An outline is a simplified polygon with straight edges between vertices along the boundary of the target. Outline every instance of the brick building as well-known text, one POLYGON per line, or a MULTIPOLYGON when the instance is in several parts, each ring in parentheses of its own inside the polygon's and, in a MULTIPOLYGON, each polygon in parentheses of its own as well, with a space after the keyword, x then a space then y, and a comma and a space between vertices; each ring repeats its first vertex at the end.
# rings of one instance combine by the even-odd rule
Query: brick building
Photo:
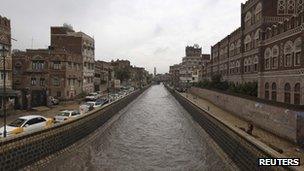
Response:
POLYGON ((66 51, 61 51, 45 49, 36 49, 34 50, 18 51, 13 53, 13 68, 14 72, 13 81, 14 89, 22 91, 22 96, 23 108, 27 108, 39 106, 44 105, 48 105, 47 102, 48 97, 51 96, 64 100, 73 99, 82 92, 82 60, 81 55, 76 54, 72 54, 66 51))
MULTIPOLYGON (((6 55, 5 66, 6 84, 5 82, 6 88, 6 95, 7 99, 6 100, 12 99, 17 96, 17 92, 12 90, 12 67, 11 44, 11 27, 10 20, 5 17, 0 16, 0 106, 2 109, 2 98, 4 94, 3 88, 4 84, 4 73, 3 56, 6 55), (3 50, 7 51, 5 52, 5 54, 3 50)), ((13 106, 9 106, 7 107, 11 107, 13 106)))
POLYGON ((75 32, 71 26, 64 25, 64 26, 55 27, 51 27, 51 48, 55 50, 64 50, 69 52, 75 54, 81 55, 82 59, 83 71, 82 78, 83 76, 83 91, 87 93, 93 92, 94 90, 94 74, 95 52, 95 43, 93 38, 82 32, 75 32))
POLYGON ((222 75, 225 80, 237 84, 241 84, 247 82, 257 82, 259 91, 258 94, 259 98, 293 104, 304 104, 303 90, 304 82, 303 75, 304 71, 303 68, 304 63, 302 50, 303 46, 302 40, 304 35, 303 33, 304 25, 303 11, 304 1, 300 0, 250 0, 241 5, 241 26, 223 39, 211 47, 211 60, 206 67, 204 72, 204 77, 208 79, 213 75, 218 74, 222 75))
POLYGON ((112 66, 110 62, 100 61, 96 61, 95 64, 95 77, 94 79, 95 91, 100 91, 104 92, 106 91, 111 87, 111 83, 114 78, 114 71, 112 66))

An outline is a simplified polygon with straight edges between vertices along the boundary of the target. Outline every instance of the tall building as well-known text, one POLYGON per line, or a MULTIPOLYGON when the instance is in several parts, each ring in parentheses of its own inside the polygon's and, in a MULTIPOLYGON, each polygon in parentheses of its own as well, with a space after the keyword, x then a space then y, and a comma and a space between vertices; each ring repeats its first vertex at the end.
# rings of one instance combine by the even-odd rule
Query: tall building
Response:
POLYGON ((94 73, 95 51, 95 43, 93 38, 82 32, 75 32, 71 26, 65 25, 63 26, 55 27, 51 27, 51 48, 55 50, 58 50, 56 49, 67 51, 72 53, 77 54, 82 56, 82 58, 83 74, 82 72, 83 83, 82 87, 84 92, 89 93, 94 91, 94 73))
POLYGON ((12 65, 11 46, 11 27, 10 20, 5 17, 0 16, 0 106, 2 109, 2 98, 4 94, 3 87, 4 89, 4 67, 3 56, 6 55, 5 66, 6 84, 5 82, 6 88, 6 100, 13 99, 17 94, 16 92, 12 90, 12 65), (2 52, 5 48, 6 53, 2 52))
POLYGON ((95 64, 95 77, 94 81, 95 87, 95 91, 98 91, 105 92, 111 88, 112 81, 114 80, 114 72, 113 67, 112 67, 110 62, 100 61, 96 61, 95 64))
POLYGON ((211 61, 204 70, 205 78, 210 79, 211 75, 221 74, 225 80, 238 84, 242 84, 246 82, 258 82, 258 96, 263 99, 299 105, 304 105, 303 89, 304 83, 303 77, 304 69, 303 71, 304 64, 302 51, 303 47, 304 13, 303 15, 304 1, 300 0, 249 0, 241 6, 241 26, 216 44, 211 49, 211 61))
POLYGON ((210 60, 210 55, 206 54, 202 54, 202 48, 197 45, 193 45, 195 46, 187 46, 185 51, 186 55, 182 60, 182 63, 179 68, 180 76, 180 81, 184 83, 198 82, 199 80, 198 76, 197 79, 192 76, 197 74, 193 74, 196 73, 197 73, 201 71, 203 66, 210 60))

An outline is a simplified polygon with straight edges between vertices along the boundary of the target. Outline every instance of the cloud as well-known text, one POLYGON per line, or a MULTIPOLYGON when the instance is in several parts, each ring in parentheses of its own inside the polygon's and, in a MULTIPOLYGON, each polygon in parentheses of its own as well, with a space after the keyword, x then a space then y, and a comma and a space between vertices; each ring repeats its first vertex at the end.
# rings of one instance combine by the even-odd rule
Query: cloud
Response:
POLYGON ((81 0, 54 0, 50 1, 32 0, 23 1, 17 0, 1 1, 0 11, 0 15, 5 16, 11 19, 12 27, 12 34, 18 41, 13 43, 13 48, 24 49, 31 48, 32 37, 34 40, 33 48, 45 48, 49 43, 50 26, 57 25, 61 25, 66 22, 72 24, 76 31, 80 30, 94 37, 96 44, 96 59, 108 61, 119 58, 129 59, 133 65, 142 66, 153 72, 153 68, 157 67, 158 72, 168 72, 169 65, 179 63, 184 55, 184 49, 186 45, 192 45, 197 43, 203 46, 204 53, 210 53, 210 46, 220 40, 240 25, 240 3, 246 0, 235 0, 231 1, 223 0, 143 0, 110 0, 89 0, 85 1, 81 0))

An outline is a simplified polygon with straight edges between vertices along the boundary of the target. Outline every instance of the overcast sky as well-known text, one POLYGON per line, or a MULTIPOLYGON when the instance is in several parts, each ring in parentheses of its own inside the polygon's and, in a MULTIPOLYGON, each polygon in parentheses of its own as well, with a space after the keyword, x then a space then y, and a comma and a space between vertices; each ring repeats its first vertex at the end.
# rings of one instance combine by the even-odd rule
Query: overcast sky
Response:
POLYGON ((0 15, 5 16, 11 20, 12 30, 12 37, 19 41, 13 43, 13 49, 22 49, 31 48, 33 39, 33 48, 46 48, 50 43, 50 26, 58 26, 64 23, 68 23, 72 25, 76 31, 82 31, 95 38, 96 54, 96 59, 101 60, 109 61, 113 59, 126 59, 130 60, 132 65, 145 67, 148 71, 153 72, 153 68, 157 67, 158 74, 168 72, 170 65, 181 62, 181 58, 185 55, 185 46, 188 45, 198 44, 203 47, 203 53, 210 53, 210 46, 212 45, 237 28, 240 24, 240 5, 246 0, 21 0, 1 0, 0 11, 0 15))

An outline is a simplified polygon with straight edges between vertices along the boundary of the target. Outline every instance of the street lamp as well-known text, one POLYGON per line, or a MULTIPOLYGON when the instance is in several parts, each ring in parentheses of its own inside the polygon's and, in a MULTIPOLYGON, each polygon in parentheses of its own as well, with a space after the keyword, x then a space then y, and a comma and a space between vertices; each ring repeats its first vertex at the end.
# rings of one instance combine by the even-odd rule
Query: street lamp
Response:
POLYGON ((1 50, 0 48, 0 53, 3 58, 1 60, 3 64, 3 80, 4 78, 3 85, 3 91, 2 102, 3 106, 4 120, 4 127, 3 136, 6 137, 7 135, 6 124, 7 120, 6 107, 6 57, 9 51, 4 45, 1 50))

